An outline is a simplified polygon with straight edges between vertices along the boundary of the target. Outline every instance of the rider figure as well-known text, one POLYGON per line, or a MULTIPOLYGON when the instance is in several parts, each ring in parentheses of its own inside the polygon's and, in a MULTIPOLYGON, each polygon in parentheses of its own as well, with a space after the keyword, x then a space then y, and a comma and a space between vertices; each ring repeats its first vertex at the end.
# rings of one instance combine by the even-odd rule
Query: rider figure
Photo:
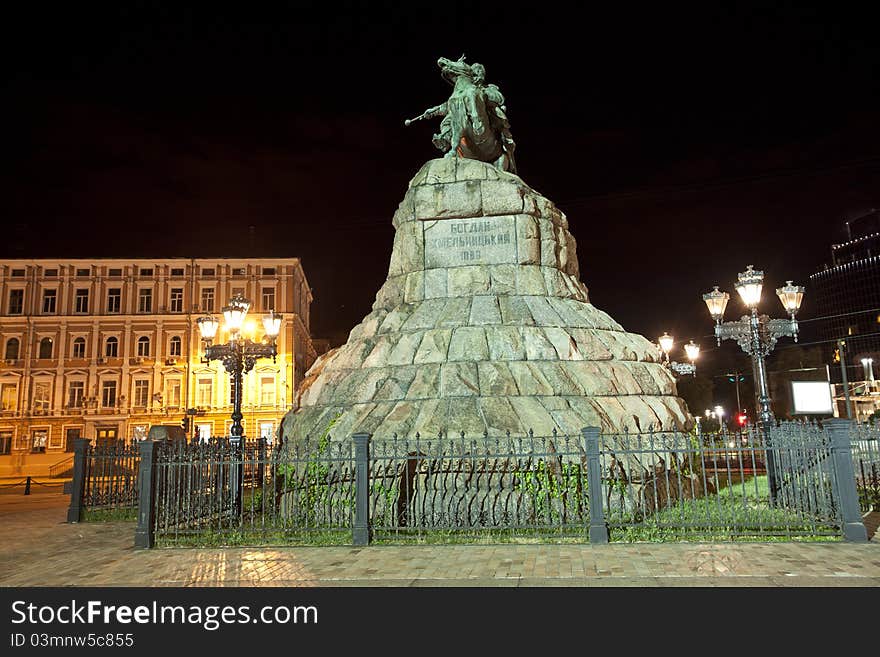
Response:
MULTIPOLYGON (((471 137, 475 142, 469 146, 476 147, 492 137, 487 133, 487 128, 501 141, 502 154, 494 163, 501 169, 515 173, 516 169, 513 154, 515 147, 506 113, 505 100, 496 84, 485 85, 485 67, 479 63, 468 65, 464 63, 462 58, 455 64, 459 64, 458 75, 464 75, 472 81, 472 87, 479 96, 488 116, 488 127, 482 121, 473 96, 462 97, 454 94, 445 102, 429 109, 417 118, 405 120, 405 125, 410 125, 413 121, 442 116, 439 132, 433 136, 432 143, 448 157, 463 156, 460 145, 451 143, 455 130, 455 122, 468 123, 474 128, 471 137)), ((455 82, 443 71, 443 77, 451 83, 455 82)))

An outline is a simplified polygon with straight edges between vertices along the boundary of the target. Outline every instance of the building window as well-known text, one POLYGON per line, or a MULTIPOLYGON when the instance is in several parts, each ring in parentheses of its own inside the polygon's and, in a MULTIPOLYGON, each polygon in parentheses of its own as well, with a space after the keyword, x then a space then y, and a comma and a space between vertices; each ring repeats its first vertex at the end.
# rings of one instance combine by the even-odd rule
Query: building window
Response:
POLYGON ((177 408, 181 406, 181 381, 177 379, 171 379, 166 382, 166 406, 172 408, 177 408))
POLYGON ((172 288, 170 295, 170 312, 183 312, 183 288, 172 288))
POLYGON ((172 268, 171 271, 171 276, 174 277, 180 277, 184 276, 184 269, 182 268, 172 268))
POLYGON ((215 269, 213 268, 202 268, 201 272, 203 276, 215 276, 215 269))
POLYGON ((140 379, 134 381, 134 406, 139 407, 146 407, 149 399, 149 381, 145 379, 140 379))
POLYGON ((81 428, 68 428, 65 432, 65 452, 73 452, 75 447, 75 440, 80 439, 82 430, 81 428))
POLYGON ((109 268, 108 271, 108 276, 111 277, 121 277, 122 275, 122 269, 120 268, 109 268))
POLYGON ((107 338, 105 345, 105 356, 114 358, 118 356, 118 338, 112 336, 107 338))
POLYGON ((146 357, 150 357, 150 341, 149 337, 145 336, 140 336, 137 341, 137 356, 146 357))
POLYGON ((23 313, 24 289, 14 289, 10 291, 9 295, 8 314, 13 315, 19 315, 23 313))
POLYGON ((44 269, 44 277, 49 278, 56 278, 58 275, 58 270, 59 269, 55 268, 44 269))
POLYGON ((117 386, 116 381, 103 381, 102 386, 101 405, 105 408, 110 408, 115 407, 117 399, 117 386))
POLYGON ((275 381, 274 377, 262 377, 260 380, 260 402, 261 406, 275 406, 275 381))
POLYGON ((53 289, 48 289, 43 291, 42 310, 43 314, 54 314, 56 310, 57 290, 53 289))
POLYGON ((12 441, 13 433, 10 431, 2 431, 0 434, 0 455, 7 455, 11 453, 12 441))
POLYGON ((88 268, 79 268, 77 269, 76 270, 76 276, 79 277, 89 277, 92 271, 88 268))
POLYGON ((75 293, 75 303, 74 312, 79 313, 88 313, 89 289, 77 289, 75 293))
POLYGON ((260 438, 265 439, 268 445, 272 445, 274 441, 274 437, 275 433, 274 423, 268 422, 261 422, 259 426, 260 426, 260 438))
POLYGON ((45 453, 47 444, 48 435, 48 431, 44 429, 39 430, 34 430, 32 433, 32 438, 31 453, 45 453))
POLYGON ((6 342, 5 355, 6 360, 13 360, 18 359, 19 355, 19 351, 20 343, 18 338, 11 338, 6 342))
POLYGON ((152 312, 152 288, 143 288, 139 290, 138 303, 138 312, 145 313, 152 312))
POLYGON ((0 403, 3 411, 17 411, 17 384, 11 383, 0 384, 0 403))
POLYGON ((204 312, 214 312, 214 288, 203 288, 201 291, 201 310, 204 312))
POLYGON ((140 276, 145 277, 152 277, 153 275, 153 269, 151 268, 141 268, 139 271, 140 276))
POLYGON ((108 288, 107 305, 107 313, 119 313, 121 306, 121 288, 108 288))
POLYGON ((232 275, 235 276, 243 276, 247 273, 245 268, 233 268, 232 271, 232 275))
POLYGON ((72 356, 74 358, 85 358, 86 342, 83 337, 78 337, 73 341, 72 356))
POLYGON ((13 269, 11 273, 12 278, 13 277, 24 277, 25 275, 25 269, 13 269))
POLYGON ((197 384, 197 397, 196 402, 198 407, 211 407, 213 398, 213 379, 209 378, 199 378, 197 384))
POLYGON ((244 296, 244 288, 242 287, 233 287, 232 290, 232 296, 244 296))
POLYGON ((38 354, 38 359, 51 359, 53 356, 53 343, 52 338, 46 337, 41 339, 39 343, 38 354))
POLYGON ((172 356, 178 356, 178 357, 182 355, 182 339, 178 336, 174 336, 170 338, 169 349, 169 355, 172 356))
POLYGON ((275 287, 263 287, 262 290, 262 310, 264 311, 275 310, 275 287))
POLYGON ((50 384, 47 382, 34 382, 32 406, 34 411, 42 413, 48 412, 50 408, 50 384))
POLYGON ((276 268, 274 267, 263 267, 262 269, 262 273, 264 276, 275 275, 276 273, 276 268))
POLYGON ((196 427, 200 442, 205 443, 209 443, 211 438, 212 428, 212 424, 208 423, 204 423, 202 424, 198 424, 196 427))
POLYGON ((84 387, 85 385, 83 381, 73 381, 69 383, 68 392, 68 408, 79 408, 83 406, 84 394, 84 387))

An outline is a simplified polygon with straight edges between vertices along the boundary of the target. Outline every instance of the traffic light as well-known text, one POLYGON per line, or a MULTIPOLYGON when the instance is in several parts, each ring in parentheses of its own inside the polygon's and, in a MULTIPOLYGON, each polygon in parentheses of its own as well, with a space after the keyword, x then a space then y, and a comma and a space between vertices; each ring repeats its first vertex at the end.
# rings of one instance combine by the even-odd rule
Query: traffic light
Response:
POLYGON ((188 416, 184 416, 182 420, 181 421, 181 426, 186 434, 190 432, 190 428, 191 418, 188 416))
POLYGON ((745 426, 748 422, 748 416, 744 413, 739 413, 737 416, 737 421, 740 427, 741 427, 745 426))

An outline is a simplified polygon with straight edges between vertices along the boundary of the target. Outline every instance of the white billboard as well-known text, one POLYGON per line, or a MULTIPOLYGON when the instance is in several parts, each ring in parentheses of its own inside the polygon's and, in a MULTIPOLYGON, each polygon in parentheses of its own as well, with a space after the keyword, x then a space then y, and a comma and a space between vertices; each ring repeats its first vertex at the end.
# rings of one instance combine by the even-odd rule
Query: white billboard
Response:
POLYGON ((793 414, 828 415, 833 415, 833 404, 831 384, 827 381, 792 381, 793 414))

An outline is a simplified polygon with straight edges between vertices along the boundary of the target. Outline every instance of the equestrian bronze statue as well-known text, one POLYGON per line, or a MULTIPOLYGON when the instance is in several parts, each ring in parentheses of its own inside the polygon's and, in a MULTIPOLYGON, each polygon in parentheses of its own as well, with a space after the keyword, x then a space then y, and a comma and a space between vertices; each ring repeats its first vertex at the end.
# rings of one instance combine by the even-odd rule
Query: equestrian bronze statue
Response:
POLYGON ((500 170, 516 173, 514 154, 515 147, 506 113, 505 100, 498 87, 493 84, 485 85, 485 68, 480 63, 466 64, 463 56, 455 61, 444 58, 438 59, 442 77, 453 86, 452 93, 446 102, 429 109, 417 117, 405 121, 406 127, 415 121, 442 116, 439 133, 433 136, 433 144, 448 157, 456 157, 474 159, 493 164, 500 170))

